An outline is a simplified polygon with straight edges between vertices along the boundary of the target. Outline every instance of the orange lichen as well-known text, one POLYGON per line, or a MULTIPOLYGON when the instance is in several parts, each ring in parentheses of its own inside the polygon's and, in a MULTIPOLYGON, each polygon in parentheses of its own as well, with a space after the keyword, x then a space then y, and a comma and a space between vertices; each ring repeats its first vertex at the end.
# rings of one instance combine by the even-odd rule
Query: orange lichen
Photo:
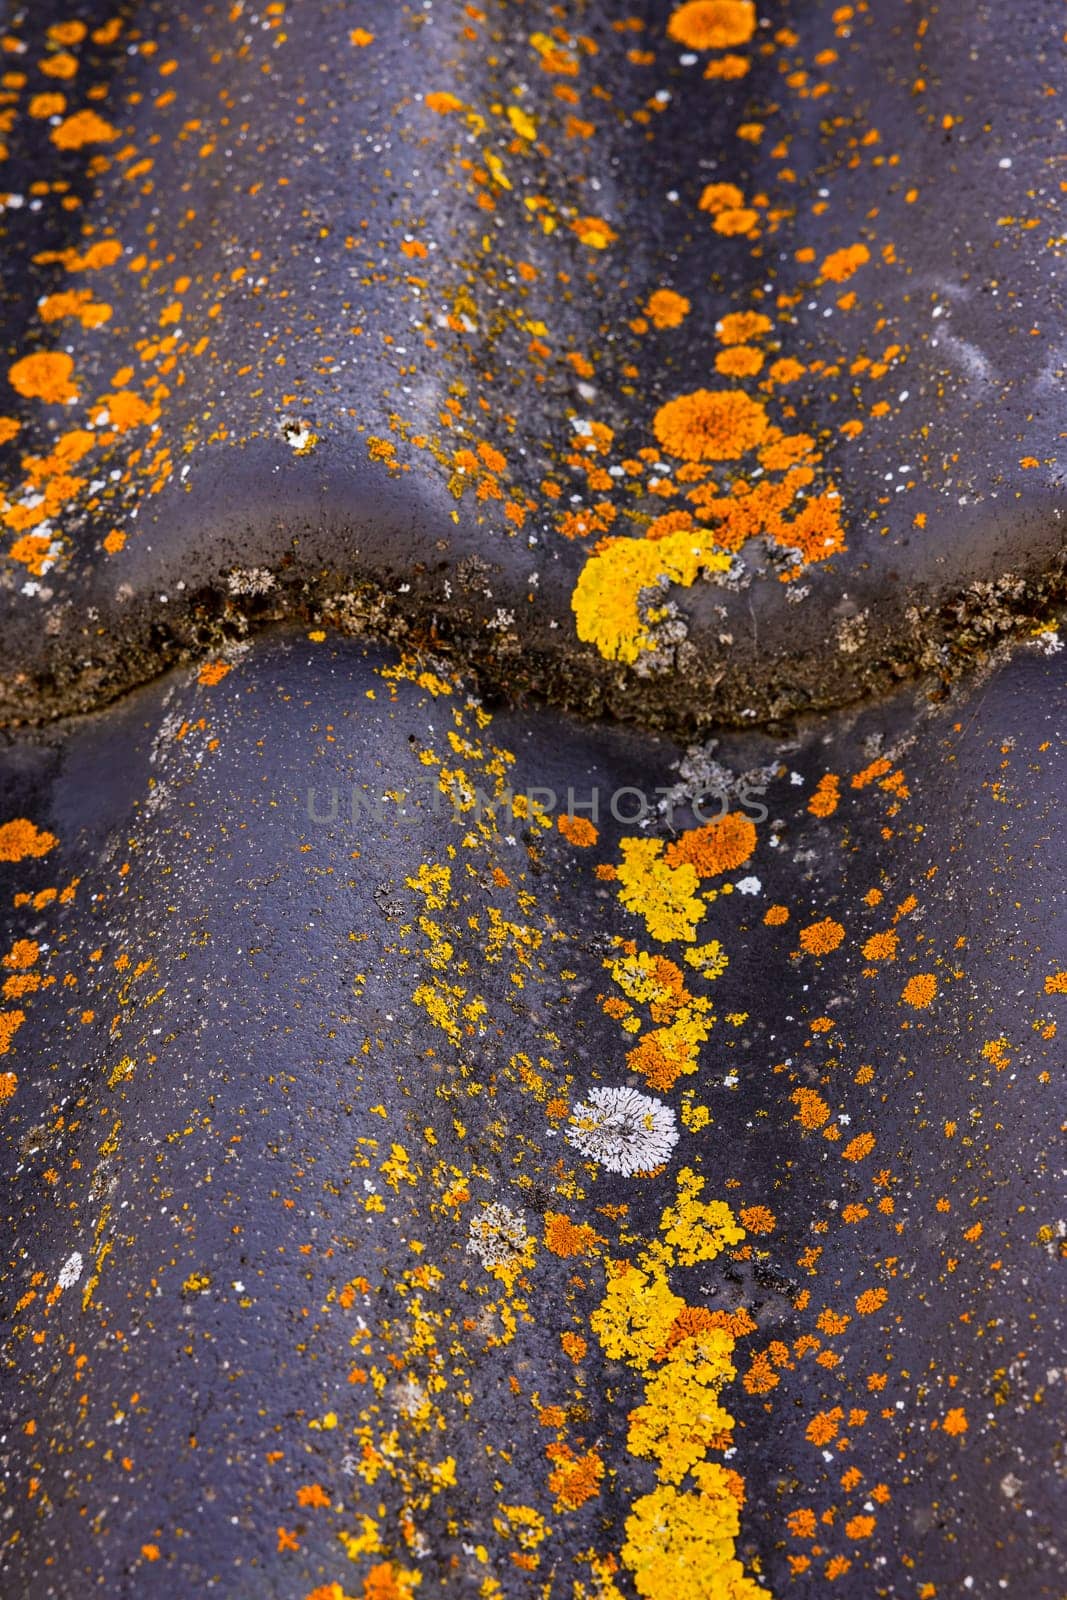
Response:
POLYGON ((605 249, 616 240, 618 236, 615 230, 604 220, 593 216, 583 216, 570 223, 570 228, 585 245, 598 250, 605 249))
POLYGON ((428 108, 440 115, 447 115, 463 109, 463 102, 453 94, 447 91, 431 91, 425 95, 425 103, 428 108))
POLYGON ((746 343, 761 336, 770 331, 773 323, 765 314, 753 311, 730 312, 718 321, 715 328, 715 333, 719 342, 728 345, 746 343))
POLYGON ((414 1600, 414 1592, 421 1582, 420 1574, 412 1570, 395 1566, 392 1562, 386 1561, 373 1566, 363 1580, 362 1600, 414 1600))
POLYGON ((698 208, 714 215, 722 211, 735 209, 743 205, 743 191, 731 182, 717 182, 705 186, 698 202, 698 208))
POLYGON ((764 924, 771 926, 779 926, 788 921, 789 912, 787 907, 776 904, 769 907, 765 913, 763 919, 764 924))
POLYGON ((207 686, 213 686, 221 682, 232 669, 230 664, 221 660, 215 660, 204 663, 198 674, 198 683, 207 686))
POLYGON ((40 304, 38 310, 42 322, 49 323, 71 317, 77 319, 83 328, 90 329, 102 326, 112 317, 112 307, 105 302, 94 300, 92 291, 85 289, 76 289, 48 295, 40 304))
POLYGON ((110 142, 118 138, 118 130, 91 109, 84 109, 69 117, 52 130, 51 141, 61 150, 79 149, 88 144, 110 142))
POLYGON ((584 1360, 588 1350, 588 1344, 584 1337, 570 1330, 562 1333, 560 1339, 561 1347, 572 1361, 577 1364, 584 1360))
POLYGON ((14 541, 8 552, 11 559, 25 566, 35 576, 41 576, 46 571, 52 545, 52 538, 46 534, 35 534, 29 533, 14 541))
POLYGON ((50 404, 61 404, 77 398, 77 389, 71 381, 74 364, 72 358, 64 352, 52 351, 40 351, 24 357, 14 363, 8 370, 8 380, 17 393, 28 399, 39 399, 50 404))
POLYGON ((834 1439, 838 1433, 841 1421, 845 1418, 841 1407, 835 1407, 828 1411, 816 1413, 807 1426, 805 1435, 809 1442, 820 1447, 824 1446, 834 1439))
POLYGON ((38 63, 38 70, 45 76, 66 81, 76 76, 78 68, 77 58, 66 51, 59 51, 54 54, 45 58, 38 63))
POLYGON ((937 980, 935 976, 927 973, 914 975, 906 984, 901 997, 904 1002, 915 1009, 926 1009, 932 1004, 937 992, 937 980))
POLYGON ((750 62, 748 58, 734 54, 727 54, 708 63, 704 73, 705 79, 730 81, 744 77, 750 69, 750 62))
POLYGON ((715 361, 716 370, 724 376, 737 377, 755 376, 761 369, 764 362, 763 353, 754 347, 745 345, 735 345, 727 348, 717 354, 715 361))
POLYGON ((52 850, 59 842, 56 836, 39 829, 26 818, 17 818, 0 826, 0 861, 16 862, 29 857, 42 857, 52 850))
POLYGON ((545 1212, 545 1244, 547 1249, 563 1259, 589 1254, 597 1247, 598 1236, 594 1228, 586 1224, 574 1224, 565 1213, 545 1212))
POLYGON ((669 19, 667 31, 671 39, 690 49, 724 49, 745 44, 752 38, 756 24, 755 7, 751 0, 687 0, 669 19))
POLYGON ((597 827, 587 819, 564 813, 557 818, 557 826, 560 833, 573 845, 580 848, 588 848, 595 844, 599 837, 597 827))
POLYGON ((767 434, 769 423, 764 406, 740 390, 713 391, 700 389, 667 402, 658 409, 652 422, 656 438, 668 453, 689 461, 734 461, 761 443, 767 434))
POLYGON ((0 1055, 6 1054, 9 1050, 15 1034, 25 1020, 25 1013, 19 1009, 0 1012, 0 1055))
POLYGON ((2 964, 4 968, 17 972, 25 971, 36 963, 40 952, 38 943, 34 940, 20 939, 14 942, 9 952, 3 957, 2 964))
POLYGON ((669 289, 659 289, 651 294, 645 306, 645 313, 658 331, 679 327, 689 312, 692 305, 687 298, 669 289))
POLYGON ((714 218, 713 227, 715 231, 726 237, 734 237, 754 233, 759 219, 758 212, 747 206, 720 210, 714 218))
POLYGON ((806 1129, 813 1130, 820 1128, 828 1121, 830 1109, 825 1100, 813 1090, 808 1088, 799 1088, 793 1091, 790 1098, 798 1108, 795 1117, 806 1129))
POLYGON ((840 799, 839 786, 840 780, 836 774, 826 774, 819 781, 809 801, 807 809, 812 815, 822 818, 832 815, 837 809, 840 799))
POLYGON ((866 245, 855 244, 830 253, 824 260, 820 268, 820 276, 832 282, 844 282, 870 260, 870 253, 866 245))
POLYGON ((825 918, 802 929, 799 936, 800 947, 808 954, 819 956, 830 953, 839 946, 845 935, 844 927, 833 919, 825 918))
POLYGON ((27 109, 30 116, 36 119, 43 120, 55 115, 61 114, 66 109, 66 98, 64 94, 57 92, 43 92, 31 96, 27 109))
POLYGON ((676 867, 686 863, 692 865, 701 878, 715 876, 737 868, 750 859, 756 847, 757 837, 755 826, 749 818, 740 812, 733 812, 716 819, 702 827, 684 833, 667 847, 665 858, 669 866, 676 867))
POLYGON ((774 1213, 767 1207, 762 1205, 754 1205, 741 1208, 739 1215, 742 1226, 750 1233, 762 1234, 773 1232, 777 1220, 774 1213))
POLYGON ((599 1487, 605 1471, 604 1462, 594 1449, 577 1456, 564 1444, 550 1445, 545 1454, 559 1463, 549 1475, 548 1486, 556 1498, 557 1509, 575 1510, 599 1493, 599 1487))

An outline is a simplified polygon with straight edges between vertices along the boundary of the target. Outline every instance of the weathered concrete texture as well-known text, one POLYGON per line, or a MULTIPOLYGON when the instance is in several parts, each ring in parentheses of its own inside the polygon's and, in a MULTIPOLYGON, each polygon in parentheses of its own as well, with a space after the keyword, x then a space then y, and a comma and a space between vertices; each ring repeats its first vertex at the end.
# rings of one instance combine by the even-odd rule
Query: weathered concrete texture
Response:
POLYGON ((7 344, 1 415, 22 423, 5 448, 1 705, 13 719, 92 709, 177 659, 289 614, 451 652, 496 689, 685 730, 843 703, 921 670, 951 677, 998 637, 1037 626, 1062 590, 1060 191, 1056 8, 1031 0, 1004 12, 955 0, 921 20, 897 0, 853 8, 778 6, 754 28, 742 3, 707 47, 689 48, 668 7, 364 4, 274 8, 138 5, 121 28, 91 6, 73 20, 54 0, 12 17, 9 156, 2 169, 7 344), (717 422, 703 458, 663 421, 665 405, 701 390, 732 395, 750 424, 717 422), (632 541, 608 559, 646 563, 571 609, 603 537, 632 541), (686 552, 646 543, 665 513, 685 513, 703 551, 698 571, 676 582, 686 552), (726 577, 706 561, 713 546, 740 561, 726 577), (14 370, 29 355, 61 365, 14 370))
POLYGON ((845 1600, 935 1593, 1053 1600, 1063 1579, 1063 1185, 1058 1153, 1064 992, 1059 661, 1032 649, 940 710, 911 695, 779 739, 739 734, 702 753, 545 714, 486 714, 439 663, 403 664, 352 641, 279 635, 200 675, 173 676, 74 730, 11 742, 2 760, 10 811, 52 836, 0 834, 10 855, 31 842, 45 853, 1 866, 10 1044, 4 1127, 11 1241, 5 1254, 4 1596, 332 1596, 739 1597, 832 1589, 845 1600), (613 793, 728 787, 731 822, 698 834, 687 800, 643 829, 611 819, 613 793), (598 836, 550 809, 495 819, 470 797, 504 786, 602 796, 598 836), (593 1092, 629 1089, 651 1103, 629 1132, 653 1173, 609 1171, 627 1140, 588 1114, 593 1092))

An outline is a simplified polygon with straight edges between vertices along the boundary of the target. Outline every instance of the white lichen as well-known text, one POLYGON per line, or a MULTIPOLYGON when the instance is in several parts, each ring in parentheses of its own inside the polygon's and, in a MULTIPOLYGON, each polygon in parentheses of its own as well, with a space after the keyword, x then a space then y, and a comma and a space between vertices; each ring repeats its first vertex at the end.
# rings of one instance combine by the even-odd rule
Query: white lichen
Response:
POLYGON ((60 1269, 57 1280, 58 1288, 65 1290, 77 1283, 83 1271, 83 1258, 80 1252, 74 1251, 60 1269))
POLYGON ((522 1217, 500 1201, 483 1203, 481 1214, 471 1218, 467 1249, 477 1256, 487 1270, 515 1265, 520 1262, 529 1239, 529 1235, 522 1217))
POLYGON ((253 596, 266 594, 275 587, 276 580, 269 570, 262 568, 239 568, 231 571, 228 575, 227 583, 230 594, 235 596, 246 595, 253 596))
POLYGON ((666 1161, 679 1139, 674 1110, 664 1103, 628 1087, 617 1088, 595 1088, 589 1091, 588 1098, 574 1107, 566 1134, 569 1143, 583 1155, 612 1171, 628 1175, 653 1169, 666 1161))

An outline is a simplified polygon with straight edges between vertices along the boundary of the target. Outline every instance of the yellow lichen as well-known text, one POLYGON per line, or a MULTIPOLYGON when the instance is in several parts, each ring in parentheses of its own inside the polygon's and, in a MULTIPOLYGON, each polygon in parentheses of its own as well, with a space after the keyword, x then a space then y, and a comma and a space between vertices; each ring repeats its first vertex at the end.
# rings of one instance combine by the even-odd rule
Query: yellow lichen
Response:
POLYGON ((617 868, 620 901, 627 909, 644 916, 649 935, 660 941, 680 940, 688 943, 694 941, 696 924, 705 915, 706 905, 696 895, 699 880, 695 869, 687 863, 673 868, 662 859, 663 841, 656 839, 624 839, 621 844, 622 861, 617 868))
POLYGON ((655 649, 655 638, 637 610, 642 591, 651 589, 662 581, 689 588, 701 573, 728 570, 731 559, 715 548, 714 536, 706 529, 682 530, 657 540, 609 539, 599 545, 581 572, 571 602, 576 617, 578 638, 595 644, 603 657, 634 664, 642 653, 655 649))

